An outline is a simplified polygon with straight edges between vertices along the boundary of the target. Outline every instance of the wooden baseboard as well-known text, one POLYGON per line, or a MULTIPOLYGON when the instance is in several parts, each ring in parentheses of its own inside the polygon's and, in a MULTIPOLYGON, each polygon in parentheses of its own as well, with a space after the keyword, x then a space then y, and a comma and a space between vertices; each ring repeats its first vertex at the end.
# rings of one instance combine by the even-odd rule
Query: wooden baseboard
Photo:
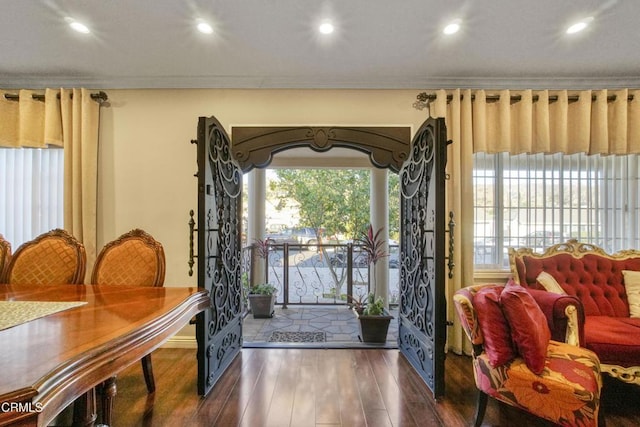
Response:
POLYGON ((197 349, 197 342, 195 337, 190 335, 184 335, 182 336, 178 335, 170 338, 166 343, 161 346, 161 348, 180 348, 197 349))

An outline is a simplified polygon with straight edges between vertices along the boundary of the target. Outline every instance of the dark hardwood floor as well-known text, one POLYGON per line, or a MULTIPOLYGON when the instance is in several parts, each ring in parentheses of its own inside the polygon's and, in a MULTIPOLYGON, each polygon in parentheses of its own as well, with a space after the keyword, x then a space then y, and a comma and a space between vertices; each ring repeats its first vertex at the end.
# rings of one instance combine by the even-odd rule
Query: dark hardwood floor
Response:
MULTIPOLYGON (((470 357, 452 354, 446 357, 446 396, 435 403, 429 390, 397 350, 353 349, 244 349, 210 394, 205 399, 196 394, 196 350, 182 349, 159 349, 152 354, 157 389, 154 396, 147 394, 140 364, 135 364, 119 375, 113 425, 117 427, 140 426, 376 426, 470 426, 474 415, 476 391, 473 382, 470 357)), ((640 426, 640 387, 626 385, 616 381, 605 381, 603 404, 607 427, 640 426)), ((550 424, 490 399, 483 426, 546 426, 550 424)))

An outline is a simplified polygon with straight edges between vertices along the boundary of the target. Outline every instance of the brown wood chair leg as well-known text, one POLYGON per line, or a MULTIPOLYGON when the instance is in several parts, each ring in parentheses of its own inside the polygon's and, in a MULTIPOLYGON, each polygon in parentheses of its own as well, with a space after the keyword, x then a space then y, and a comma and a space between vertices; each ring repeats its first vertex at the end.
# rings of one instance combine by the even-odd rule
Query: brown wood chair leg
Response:
POLYGON ((476 410, 474 427, 480 427, 484 418, 488 400, 488 395, 480 390, 478 392, 478 396, 476 410))
POLYGON ((155 392, 155 383, 153 374, 151 358, 151 354, 147 354, 149 355, 144 356, 141 360, 143 371, 144 376, 147 388, 149 394, 155 392))
POLYGON ((73 426, 78 427, 93 426, 97 418, 96 411, 96 402, 95 389, 93 388, 75 400, 73 408, 73 426))
POLYGON ((111 425, 112 419, 113 401, 117 393, 116 377, 112 377, 103 382, 101 386, 102 394, 101 403, 102 401, 102 424, 109 426, 111 425))

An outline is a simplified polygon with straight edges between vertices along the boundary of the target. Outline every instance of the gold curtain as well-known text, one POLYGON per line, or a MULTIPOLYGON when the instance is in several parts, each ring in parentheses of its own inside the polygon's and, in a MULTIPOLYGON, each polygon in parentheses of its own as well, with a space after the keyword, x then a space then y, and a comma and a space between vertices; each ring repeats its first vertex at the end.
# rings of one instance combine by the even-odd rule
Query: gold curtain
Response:
POLYGON ((447 130, 447 139, 454 142, 448 147, 447 160, 447 172, 449 176, 447 183, 447 211, 454 212, 456 225, 454 229, 454 271, 453 278, 447 280, 446 288, 448 319, 454 321, 454 327, 448 328, 447 347, 458 353, 470 354, 472 349, 459 323, 453 303, 452 297, 456 290, 473 284, 473 185, 472 181, 473 159, 473 137, 471 91, 452 90, 453 98, 451 102, 447 103, 447 92, 442 90, 437 92, 437 98, 430 106, 430 115, 434 117, 444 117, 447 130))
POLYGON ((46 89, 44 102, 33 98, 34 92, 29 90, 19 90, 19 101, 10 100, 5 97, 6 94, 14 94, 16 92, 0 91, 0 147, 22 147, 43 148, 49 145, 63 146, 62 133, 62 125, 60 109, 60 100, 56 97, 60 90, 46 89))
POLYGON ((449 146, 447 168, 450 178, 447 183, 447 207, 456 214, 454 265, 455 276, 447 282, 448 318, 454 321, 455 327, 448 330, 448 348, 458 353, 470 353, 471 348, 459 325, 453 306, 452 299, 454 291, 474 283, 473 258, 473 152, 497 153, 506 152, 513 154, 528 153, 550 153, 625 154, 640 153, 640 90, 610 90, 560 91, 504 90, 488 94, 485 90, 458 90, 440 90, 435 92, 435 99, 429 102, 429 114, 434 117, 444 117, 447 128, 447 138, 454 142, 449 146))
POLYGON ((88 266, 92 265, 96 257, 97 161, 99 118, 99 103, 93 100, 90 92, 85 89, 45 89, 44 102, 33 98, 34 91, 20 89, 18 101, 6 99, 5 94, 15 94, 15 92, 0 91, 0 147, 46 147, 51 145, 64 147, 64 228, 85 244, 88 266))
MULTIPOLYGON (((65 228, 84 243, 87 256, 87 265, 92 266, 97 255, 97 172, 98 150, 99 104, 91 98, 91 93, 85 89, 75 89, 69 90, 61 89, 61 114, 65 155, 64 192, 64 206, 65 228)), ((89 275, 90 268, 86 268, 89 275)))
POLYGON ((623 89, 619 90, 550 91, 546 90, 500 91, 498 100, 489 99, 485 90, 473 91, 473 151, 491 153, 507 152, 512 154, 529 153, 540 153, 633 154, 640 153, 640 90, 623 89))

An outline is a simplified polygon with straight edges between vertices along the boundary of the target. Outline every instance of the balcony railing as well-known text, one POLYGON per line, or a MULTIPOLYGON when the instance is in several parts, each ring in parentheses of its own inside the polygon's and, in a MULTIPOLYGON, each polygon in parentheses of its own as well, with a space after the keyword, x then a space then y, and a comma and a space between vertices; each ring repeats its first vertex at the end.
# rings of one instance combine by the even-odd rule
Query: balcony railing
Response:
MULTIPOLYGON (((269 244, 266 281, 279 289, 276 302, 285 308, 289 305, 347 305, 350 296, 357 297, 366 296, 371 288, 366 254, 359 245, 350 244, 298 244, 285 243, 281 244, 269 244)), ((398 303, 399 287, 399 262, 397 245, 390 245, 389 267, 389 291, 388 300, 390 304, 398 303)), ((245 288, 250 283, 251 251, 255 249, 250 246, 243 249, 243 263, 245 288)), ((264 279, 258 279, 254 283, 262 283, 264 279)))

